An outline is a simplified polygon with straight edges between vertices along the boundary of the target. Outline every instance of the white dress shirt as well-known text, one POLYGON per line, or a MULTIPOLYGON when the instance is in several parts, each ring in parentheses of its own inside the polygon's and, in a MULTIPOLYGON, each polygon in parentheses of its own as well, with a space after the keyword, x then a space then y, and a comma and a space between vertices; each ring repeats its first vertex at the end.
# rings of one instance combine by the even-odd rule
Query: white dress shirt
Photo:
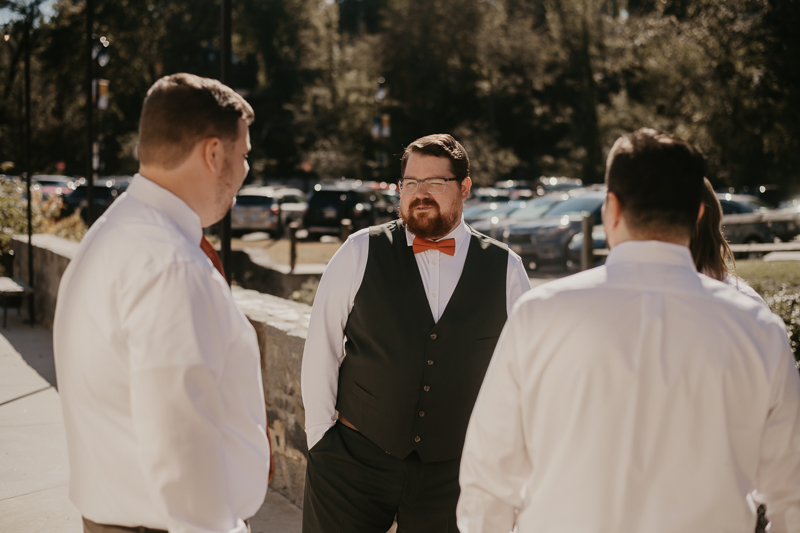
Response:
POLYGON ((651 241, 622 243, 611 250, 606 265, 535 288, 519 300, 499 340, 470 421, 460 471, 461 494, 457 512, 460 533, 508 533, 516 522, 519 532, 751 533, 756 523, 755 508, 748 506, 748 494, 757 489, 756 501, 766 503, 772 533, 800 531, 800 382, 782 321, 764 306, 725 284, 696 273, 688 248, 678 245, 651 241))
POLYGON ((97 523, 166 529, 174 533, 246 532, 243 519, 254 515, 264 501, 270 461, 258 346, 255 331, 232 299, 229 287, 200 248, 202 230, 199 216, 178 197, 138 174, 128 189, 92 227, 66 271, 60 284, 54 326, 54 346, 58 384, 64 412, 70 465, 70 498, 85 517, 97 523))
POLYGON ((763 305, 767 305, 763 298, 749 285, 745 281, 730 273, 726 273, 725 278, 723 282, 759 303, 763 305))
MULTIPOLYGON (((344 329, 365 273, 369 247, 369 229, 367 228, 350 236, 333 257, 324 272, 314 301, 303 358, 301 382, 306 418, 305 424, 309 450, 313 447, 335 422, 339 369, 344 358, 344 329)), ((440 319, 454 291, 463 270, 471 235, 470 230, 462 219, 461 223, 442 239, 454 238, 456 248, 453 257, 434 249, 415 254, 416 259, 433 317, 436 322, 440 319)), ((509 312, 516 300, 530 288, 530 281, 518 255, 509 250, 506 285, 506 299, 509 312)), ((407 246, 412 247, 414 235, 406 229, 407 246)))

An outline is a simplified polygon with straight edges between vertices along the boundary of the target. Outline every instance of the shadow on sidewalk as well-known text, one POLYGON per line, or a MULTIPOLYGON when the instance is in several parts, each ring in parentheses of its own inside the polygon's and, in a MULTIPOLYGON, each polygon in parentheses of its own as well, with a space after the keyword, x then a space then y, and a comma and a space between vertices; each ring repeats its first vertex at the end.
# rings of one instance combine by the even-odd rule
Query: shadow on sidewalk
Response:
POLYGON ((0 335, 6 338, 9 342, 25 361, 32 368, 53 387, 57 388, 53 349, 52 331, 44 326, 36 323, 32 328, 27 322, 27 311, 23 309, 21 316, 14 312, 10 312, 8 318, 8 327, 4 329, 0 328, 0 335))

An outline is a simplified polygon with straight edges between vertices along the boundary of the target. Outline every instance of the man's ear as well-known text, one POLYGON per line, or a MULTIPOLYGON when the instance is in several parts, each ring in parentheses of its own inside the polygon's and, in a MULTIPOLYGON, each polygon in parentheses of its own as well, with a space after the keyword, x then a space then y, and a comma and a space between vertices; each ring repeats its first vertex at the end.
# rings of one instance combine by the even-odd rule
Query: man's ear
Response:
POLYGON ((461 184, 461 188, 462 200, 466 200, 468 198, 471 188, 472 182, 470 177, 467 177, 462 180, 461 184))
POLYGON ((621 205, 618 198, 614 192, 608 192, 605 199, 601 213, 603 222, 608 227, 612 229, 616 228, 620 223, 622 216, 622 212, 621 205))
POLYGON ((224 162, 224 148, 220 139, 216 137, 211 137, 200 141, 200 152, 202 157, 203 163, 210 172, 214 174, 218 174, 221 172, 224 162))

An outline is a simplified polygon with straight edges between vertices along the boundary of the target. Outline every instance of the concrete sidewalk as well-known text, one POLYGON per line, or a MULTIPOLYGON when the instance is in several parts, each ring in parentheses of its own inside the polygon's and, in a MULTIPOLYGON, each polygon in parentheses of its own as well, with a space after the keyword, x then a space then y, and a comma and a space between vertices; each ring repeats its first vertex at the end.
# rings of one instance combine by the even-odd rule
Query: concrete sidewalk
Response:
MULTIPOLYGON (((41 326, 32 327, 23 323, 15 311, 10 311, 7 330, 0 328, 0 533, 82 533, 81 515, 68 498, 68 484, 69 474, 65 434, 59 397, 57 393, 51 331, 41 326)), ((269 491, 264 504, 255 517, 250 520, 252 533, 299 533, 301 529, 301 510, 277 492, 269 491)))

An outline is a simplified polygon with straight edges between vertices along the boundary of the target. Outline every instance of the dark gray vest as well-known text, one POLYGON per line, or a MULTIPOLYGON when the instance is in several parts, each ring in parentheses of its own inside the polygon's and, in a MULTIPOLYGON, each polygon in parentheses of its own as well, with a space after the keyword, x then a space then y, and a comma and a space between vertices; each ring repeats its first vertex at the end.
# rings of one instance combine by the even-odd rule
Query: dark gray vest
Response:
POLYGON ((434 322, 412 247, 408 246, 403 225, 399 220, 371 228, 366 270, 345 328, 345 357, 340 369, 337 410, 371 441, 393 456, 403 458, 416 449, 423 462, 450 460, 460 456, 470 415, 498 338, 506 320, 506 285, 508 254, 506 246, 473 230, 463 271, 452 296, 438 323, 434 322))

